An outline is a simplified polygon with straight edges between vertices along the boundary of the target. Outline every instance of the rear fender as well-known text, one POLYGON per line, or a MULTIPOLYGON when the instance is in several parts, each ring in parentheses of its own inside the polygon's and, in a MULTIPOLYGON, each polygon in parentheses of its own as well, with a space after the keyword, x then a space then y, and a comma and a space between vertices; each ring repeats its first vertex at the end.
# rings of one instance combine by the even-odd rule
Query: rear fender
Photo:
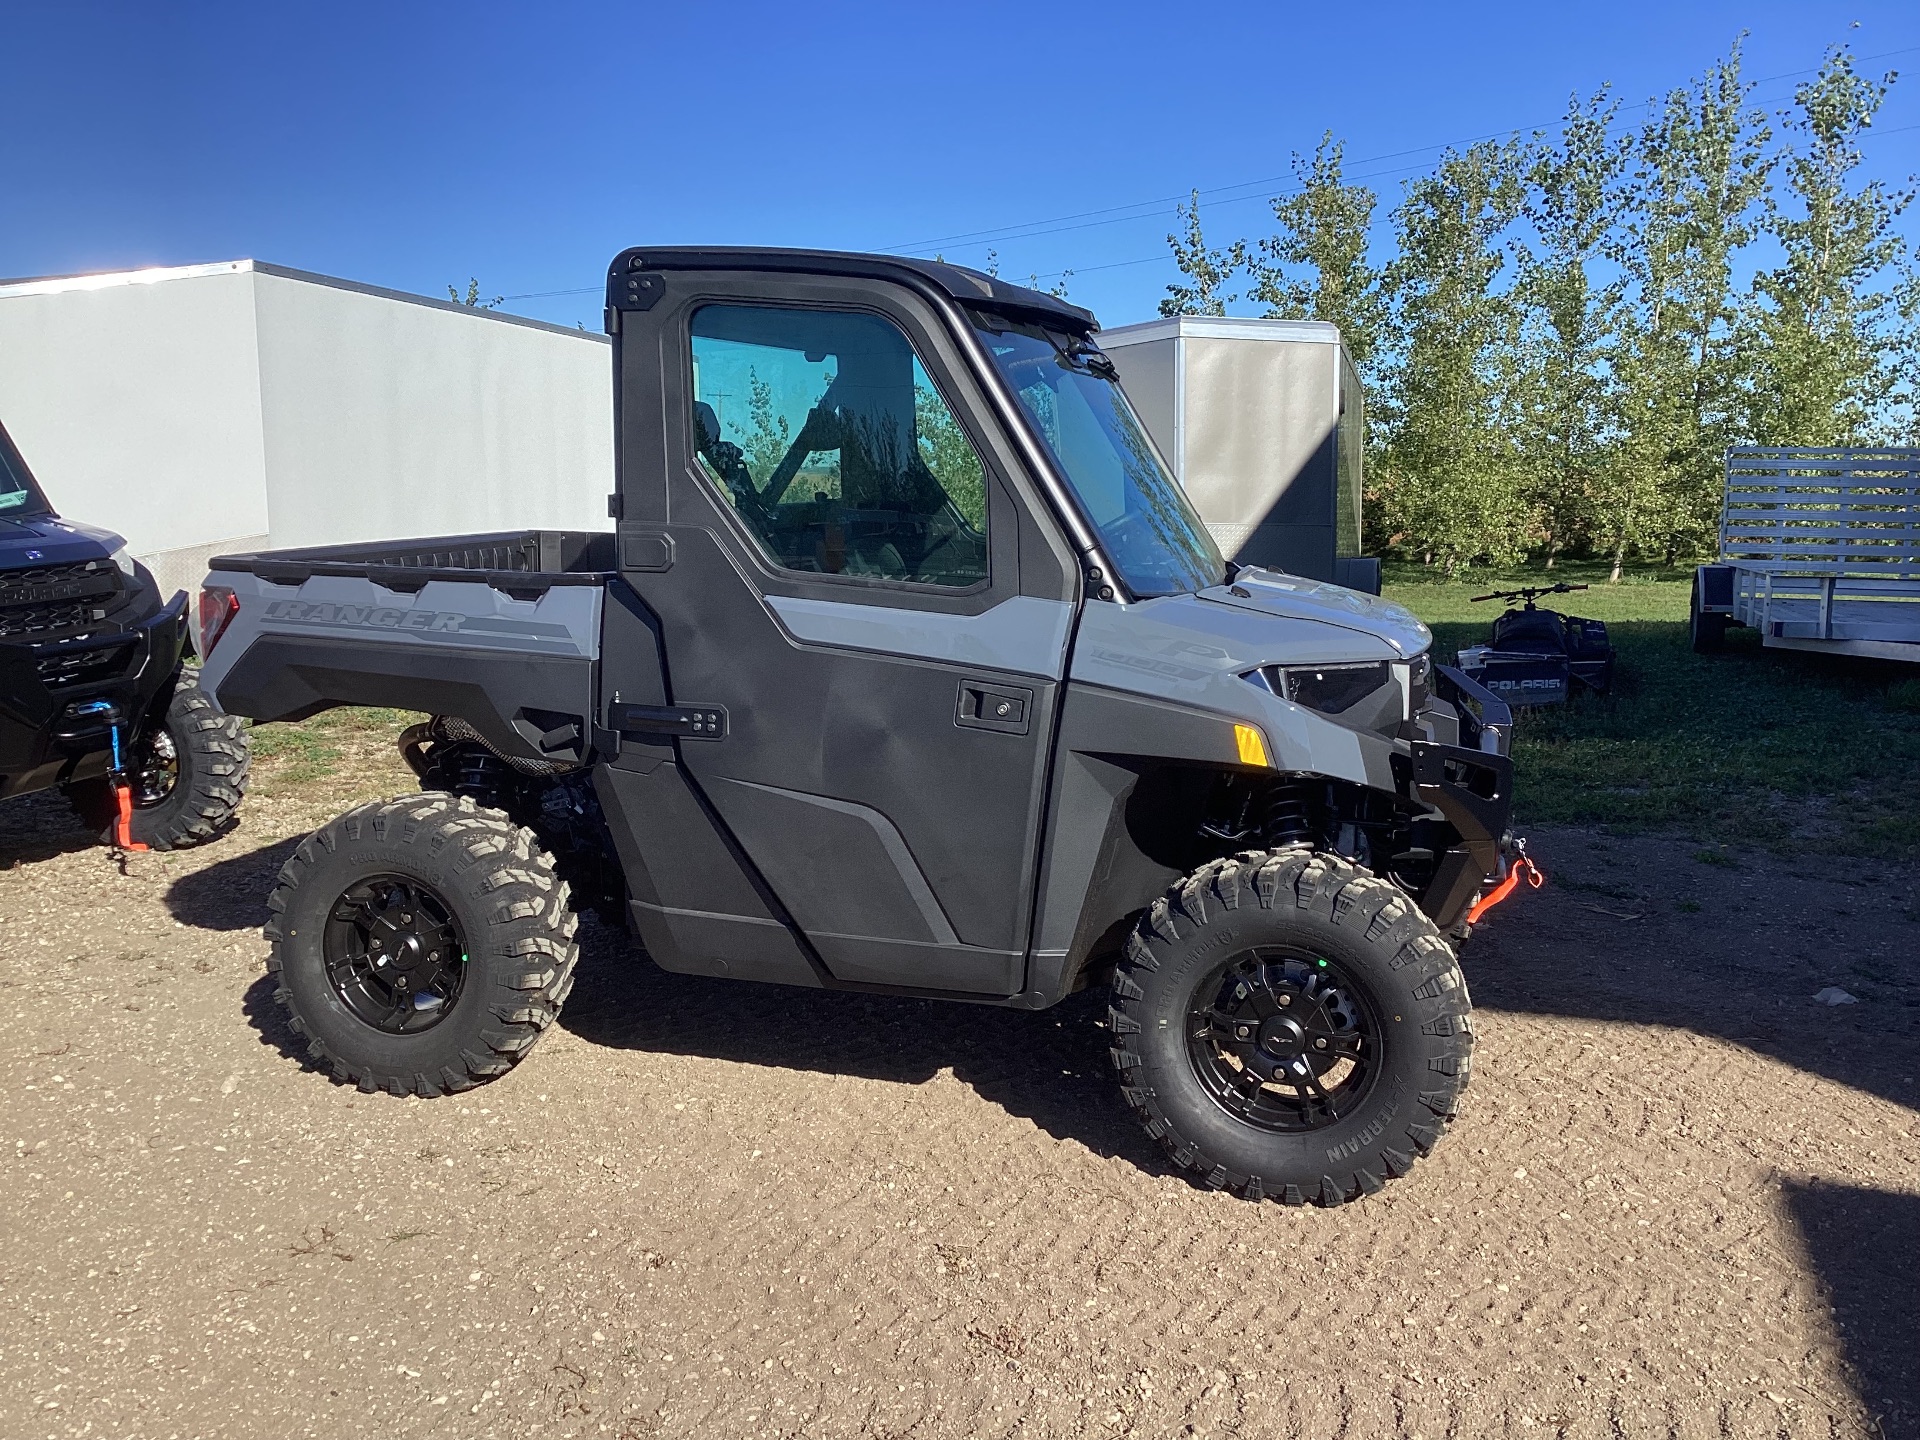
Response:
POLYGON ((360 577, 315 576, 297 585, 280 585, 244 572, 217 572, 213 579, 234 588, 240 608, 204 664, 202 682, 225 711, 261 722, 297 720, 338 705, 379 706, 458 717, 472 726, 500 754, 525 760, 583 761, 588 753, 595 709, 594 682, 603 592, 598 585, 556 585, 529 599, 515 598, 482 582, 430 581, 414 592, 392 590, 360 577))

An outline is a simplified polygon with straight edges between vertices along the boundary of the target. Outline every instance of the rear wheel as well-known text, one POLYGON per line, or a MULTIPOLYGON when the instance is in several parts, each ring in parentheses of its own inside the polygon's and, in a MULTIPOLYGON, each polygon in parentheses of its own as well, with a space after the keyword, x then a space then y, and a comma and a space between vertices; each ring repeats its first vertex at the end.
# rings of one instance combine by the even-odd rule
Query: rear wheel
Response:
POLYGON ((364 1090, 428 1096, 466 1089, 511 1069, 553 1021, 573 982, 576 918, 568 907, 568 889, 530 831, 466 798, 431 792, 353 809, 309 836, 287 862, 269 899, 269 969, 280 981, 276 994, 316 1064, 364 1090))
POLYGON ((1691 647, 1697 653, 1715 653, 1724 647, 1725 636, 1732 618, 1724 614, 1704 612, 1700 579, 1696 576, 1692 585, 1689 622, 1691 647))
MULTIPOLYGON (((134 801, 129 827, 131 840, 162 851, 195 846, 217 837, 230 827, 245 792, 250 762, 247 737, 239 719, 223 714, 199 686, 197 670, 183 669, 163 719, 134 736, 126 756, 126 776, 134 801)), ((103 776, 70 787, 68 796, 85 823, 109 843, 116 839, 117 805, 110 783, 103 776)))
POLYGON ((1398 888, 1335 856, 1296 851, 1250 853, 1202 866, 1143 916, 1113 981, 1113 1056, 1127 1103, 1183 1170, 1248 1197, 1334 1205, 1380 1189, 1437 1144, 1470 1074, 1470 1002, 1454 953, 1430 922, 1398 888))

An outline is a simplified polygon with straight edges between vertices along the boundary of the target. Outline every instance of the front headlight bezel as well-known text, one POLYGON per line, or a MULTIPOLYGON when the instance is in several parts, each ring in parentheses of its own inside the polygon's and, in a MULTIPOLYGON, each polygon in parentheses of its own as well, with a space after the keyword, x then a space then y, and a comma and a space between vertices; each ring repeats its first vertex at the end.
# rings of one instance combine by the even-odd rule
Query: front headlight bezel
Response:
POLYGON ((1279 698, 1349 728, 1376 733, 1394 732, 1421 712, 1431 699, 1433 668, 1430 652, 1424 651, 1405 660, 1348 660, 1316 665, 1270 664, 1245 673, 1243 677, 1279 698), (1372 685, 1357 686, 1352 682, 1360 677, 1376 678, 1372 685))

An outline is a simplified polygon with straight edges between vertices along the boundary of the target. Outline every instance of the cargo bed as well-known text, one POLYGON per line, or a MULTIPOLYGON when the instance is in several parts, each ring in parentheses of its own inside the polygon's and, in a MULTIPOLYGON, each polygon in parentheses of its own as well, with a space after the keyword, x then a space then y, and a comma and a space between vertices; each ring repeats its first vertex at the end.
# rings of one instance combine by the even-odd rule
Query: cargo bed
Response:
POLYGON ((499 753, 524 762, 577 763, 587 756, 596 708, 595 675, 606 586, 614 574, 614 537, 606 532, 526 531, 256 552, 213 559, 202 598, 203 683, 229 711, 262 720, 296 720, 342 704, 417 709, 426 699, 440 713, 465 715, 499 753))

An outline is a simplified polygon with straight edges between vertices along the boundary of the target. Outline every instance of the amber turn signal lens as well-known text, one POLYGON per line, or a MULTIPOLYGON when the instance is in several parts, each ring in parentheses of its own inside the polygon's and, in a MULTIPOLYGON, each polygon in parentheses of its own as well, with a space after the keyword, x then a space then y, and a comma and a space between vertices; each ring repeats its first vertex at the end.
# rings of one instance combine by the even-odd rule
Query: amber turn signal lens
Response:
POLYGON ((1260 730, 1250 725, 1236 724, 1234 728, 1238 754, 1241 763, 1252 766, 1267 767, 1271 764, 1263 735, 1260 730))

